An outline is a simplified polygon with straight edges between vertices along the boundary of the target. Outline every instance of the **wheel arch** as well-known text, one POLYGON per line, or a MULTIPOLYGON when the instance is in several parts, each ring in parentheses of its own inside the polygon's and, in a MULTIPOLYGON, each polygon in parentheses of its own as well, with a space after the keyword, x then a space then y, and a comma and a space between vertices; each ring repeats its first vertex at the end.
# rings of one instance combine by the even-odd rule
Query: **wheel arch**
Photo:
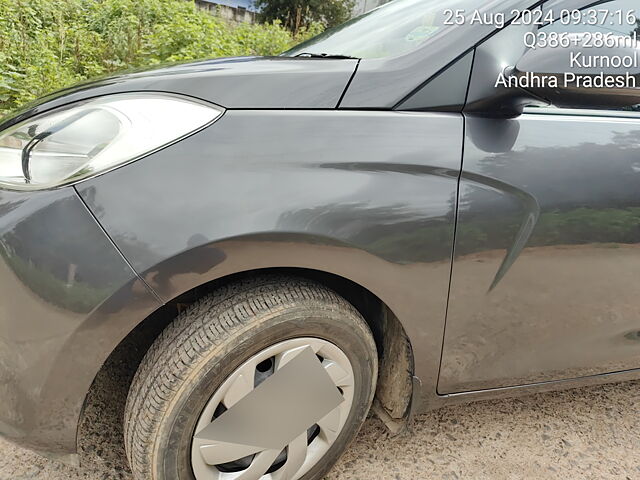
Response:
MULTIPOLYGON (((100 390, 114 377, 112 370, 122 368, 126 363, 126 371, 116 374, 124 384, 120 390, 114 407, 118 411, 113 420, 120 422, 122 417, 119 413, 124 407, 127 392, 138 365, 153 342, 181 311, 198 299, 222 285, 235 281, 244 276, 277 273, 313 280, 335 291, 353 305, 362 315, 372 330, 378 351, 380 364, 375 404, 375 410, 387 425, 393 428, 403 424, 409 415, 414 394, 414 358, 410 339, 400 321, 388 304, 366 287, 344 276, 320 269, 305 267, 274 267, 240 269, 231 273, 227 272, 203 283, 194 285, 169 300, 165 300, 162 306, 142 320, 118 343, 95 376, 85 399, 79 424, 77 440, 79 446, 84 432, 91 427, 86 420, 91 401, 103 399, 100 390)), ((158 277, 160 269, 155 268, 144 277, 148 280, 158 277)), ((116 430, 122 429, 121 425, 113 425, 116 430)), ((187 283, 181 282, 180 286, 184 287, 187 283)))

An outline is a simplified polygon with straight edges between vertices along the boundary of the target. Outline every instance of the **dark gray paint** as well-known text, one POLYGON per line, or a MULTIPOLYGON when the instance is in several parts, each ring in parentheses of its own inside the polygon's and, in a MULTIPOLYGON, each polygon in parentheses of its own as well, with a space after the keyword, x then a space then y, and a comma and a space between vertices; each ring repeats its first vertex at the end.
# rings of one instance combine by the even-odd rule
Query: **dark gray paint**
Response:
POLYGON ((407 111, 438 111, 442 112, 451 111, 461 112, 465 105, 474 55, 474 52, 469 52, 453 65, 438 75, 431 81, 396 108, 396 110, 407 111))
MULTIPOLYGON (((512 25, 504 29, 476 48, 474 61, 465 109, 466 113, 495 117, 514 117, 520 114, 525 106, 533 104, 533 94, 520 89, 500 86, 496 87, 496 81, 500 73, 504 72, 506 67, 514 65, 522 57, 526 50, 523 38, 526 33, 534 31, 536 26, 524 25, 512 25)), ((540 99, 539 105, 546 105, 549 103, 540 99)))
POLYGON ((36 114, 80 100, 108 94, 141 91, 171 92, 191 96, 229 108, 276 109, 332 109, 336 107, 358 64, 358 60, 347 60, 273 57, 267 58, 247 57, 210 60, 162 68, 154 70, 113 77, 61 91, 43 99, 7 121, 0 129, 36 114))
POLYGON ((0 306, 0 425, 3 434, 25 446, 54 453, 75 452, 76 429, 85 396, 99 368, 124 335, 131 330, 130 318, 150 314, 159 304, 109 241, 72 188, 52 192, 26 193, 0 192, 0 287, 3 299, 0 306))
POLYGON ((633 58, 637 53, 635 46, 624 46, 595 48, 590 45, 573 47, 569 49, 561 49, 548 47, 528 51, 517 63, 513 71, 515 76, 526 77, 532 74, 538 76, 556 77, 559 81, 557 87, 539 86, 529 86, 528 90, 558 107, 573 108, 591 108, 614 109, 618 107, 630 107, 640 103, 640 92, 632 84, 640 85, 640 68, 588 67, 572 65, 571 59, 572 55, 580 55, 584 58, 633 58), (633 82, 629 81, 630 85, 619 88, 585 88, 578 82, 565 86, 564 78, 567 73, 572 73, 580 77, 593 75, 604 74, 608 80, 614 82, 618 79, 623 79, 628 74, 634 77, 633 82))
MULTIPOLYGON (((464 55, 488 36, 497 32, 492 24, 473 24, 467 22, 463 25, 444 29, 418 49, 402 56, 389 58, 361 60, 356 74, 339 108, 354 108, 389 109, 397 106, 424 84, 464 55)), ((507 20, 512 20, 511 12, 515 9, 526 9, 542 2, 519 0, 501 0, 482 5, 478 5, 478 9, 490 15, 503 14, 507 20)))
POLYGON ((524 105, 535 103, 520 93, 490 87, 503 67, 516 64, 525 51, 513 39, 522 37, 526 27, 508 26, 477 49, 467 102, 464 165, 461 179, 456 244, 444 346, 438 392, 455 393, 555 381, 640 368, 640 324, 635 305, 635 245, 640 238, 636 227, 640 180, 637 162, 640 119, 624 114, 582 111, 562 112, 535 108, 513 120, 482 118, 507 107, 515 116, 524 105))
POLYGON ((515 120, 468 118, 454 265, 439 390, 442 394, 588 376, 640 367, 640 324, 637 277, 640 265, 637 247, 640 241, 640 119, 595 117, 585 116, 526 114, 515 120))
MULTIPOLYGON (((0 285, 6 299, 0 306, 0 432, 24 445, 55 454, 74 453, 77 421, 90 383, 114 347, 161 304, 206 282, 238 272, 271 267, 299 267, 333 273, 360 284, 382 299, 399 319, 411 341, 421 408, 434 408, 448 403, 640 377, 634 292, 635 257, 617 268, 617 253, 636 247, 637 171, 637 121, 608 120, 601 115, 582 119, 527 115, 515 120, 479 118, 484 112, 467 110, 466 141, 462 114, 373 112, 369 109, 389 109, 425 86, 425 82, 494 33, 490 27, 452 29, 424 49, 396 59, 362 62, 341 104, 358 112, 334 110, 356 68, 357 60, 226 59, 113 79, 66 91, 8 121, 12 122, 78 100, 114 92, 157 90, 191 95, 231 108, 216 124, 179 143, 129 165, 75 186, 114 241, 115 247, 72 188, 36 193, 0 192, 0 285), (603 229, 580 216, 577 233, 563 226, 559 232, 572 240, 567 252, 605 242, 617 246, 581 260, 578 267, 617 274, 606 277, 615 295, 607 296, 600 278, 568 272, 567 283, 543 271, 533 276, 524 263, 537 247, 561 250, 555 236, 544 234, 545 217, 586 207, 600 219, 613 210, 621 214, 621 229, 603 229), (463 140, 467 156, 460 186, 460 216, 445 349, 440 369, 463 140), (567 284, 590 299, 583 304, 552 289, 567 284), (564 303, 597 313, 567 320, 564 303), (495 310, 496 299, 511 311, 495 310), (473 387, 491 390, 456 393, 473 387), (483 321, 487 329, 476 334, 483 321)), ((528 7, 530 2, 503 1, 487 6, 499 10, 528 7)))
POLYGON ((210 280, 246 270, 275 267, 296 267, 320 270, 348 278, 379 296, 402 321, 414 347, 417 375, 435 388, 449 279, 457 178, 461 164, 463 120, 461 114, 378 112, 311 112, 229 111, 215 125, 148 158, 79 185, 77 189, 126 257, 162 299, 168 300, 210 280))
MULTIPOLYGON (((339 108, 352 109, 386 109, 395 108, 408 98, 429 81, 475 47, 484 43, 487 38, 499 32, 493 25, 465 22, 464 25, 444 29, 418 49, 402 56, 378 59, 365 59, 361 60, 356 74, 339 108)), ((504 14, 508 22, 513 20, 512 11, 538 7, 543 1, 521 0, 499 0, 488 2, 478 2, 478 10, 489 15, 504 14)), ((593 4, 591 0, 553 0, 551 8, 557 17, 565 9, 581 8, 593 4)), ((514 44, 523 45, 521 37, 514 44)), ((513 45, 503 45, 503 49, 510 49, 513 45)))

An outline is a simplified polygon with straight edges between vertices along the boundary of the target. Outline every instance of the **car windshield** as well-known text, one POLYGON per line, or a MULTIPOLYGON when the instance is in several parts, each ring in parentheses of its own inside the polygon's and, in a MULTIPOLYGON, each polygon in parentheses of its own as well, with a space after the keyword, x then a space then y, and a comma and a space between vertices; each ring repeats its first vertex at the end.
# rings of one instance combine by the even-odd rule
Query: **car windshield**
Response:
POLYGON ((283 56, 301 56, 305 54, 311 55, 342 56, 361 58, 382 58, 402 55, 418 48, 443 29, 451 27, 445 24, 452 18, 446 10, 452 10, 477 7, 478 0, 395 0, 368 13, 330 30, 285 52, 283 56))

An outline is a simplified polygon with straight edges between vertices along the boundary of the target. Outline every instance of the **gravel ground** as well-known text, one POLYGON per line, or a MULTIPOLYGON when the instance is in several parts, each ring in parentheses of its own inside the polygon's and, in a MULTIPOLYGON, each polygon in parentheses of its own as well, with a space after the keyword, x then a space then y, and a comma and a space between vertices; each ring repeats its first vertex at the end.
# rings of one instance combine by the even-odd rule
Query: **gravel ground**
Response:
MULTIPOLYGON (((640 479, 640 381, 539 395, 509 400, 492 401, 446 408, 417 418, 412 433, 392 438, 377 419, 369 419, 356 441, 328 477, 329 480, 362 479, 534 479, 640 479)), ((122 395, 122 390, 113 389, 108 393, 95 393, 83 430, 82 455, 93 466, 77 469, 62 465, 0 441, 0 480, 40 479, 55 480, 132 479, 122 460, 121 432, 105 423, 110 416, 119 414, 109 395, 122 395)))

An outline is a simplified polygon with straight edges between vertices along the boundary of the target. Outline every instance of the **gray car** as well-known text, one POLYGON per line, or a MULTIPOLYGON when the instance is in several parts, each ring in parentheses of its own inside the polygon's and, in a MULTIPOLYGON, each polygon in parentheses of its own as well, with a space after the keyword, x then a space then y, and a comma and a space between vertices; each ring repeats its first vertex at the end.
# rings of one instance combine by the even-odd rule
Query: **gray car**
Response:
POLYGON ((124 409, 124 442, 132 470, 137 480, 285 480, 322 478, 355 436, 371 407, 394 432, 405 427, 413 414, 458 402, 640 378, 640 136, 638 64, 587 66, 587 56, 638 57, 636 0, 491 1, 480 7, 476 0, 396 0, 275 58, 229 58, 168 67, 106 79, 60 92, 3 121, 0 131, 0 432, 15 443, 68 462, 77 463, 77 430, 91 386, 114 355, 135 338, 142 339, 128 357, 137 369, 124 409), (617 44, 587 45, 604 33, 617 44))

